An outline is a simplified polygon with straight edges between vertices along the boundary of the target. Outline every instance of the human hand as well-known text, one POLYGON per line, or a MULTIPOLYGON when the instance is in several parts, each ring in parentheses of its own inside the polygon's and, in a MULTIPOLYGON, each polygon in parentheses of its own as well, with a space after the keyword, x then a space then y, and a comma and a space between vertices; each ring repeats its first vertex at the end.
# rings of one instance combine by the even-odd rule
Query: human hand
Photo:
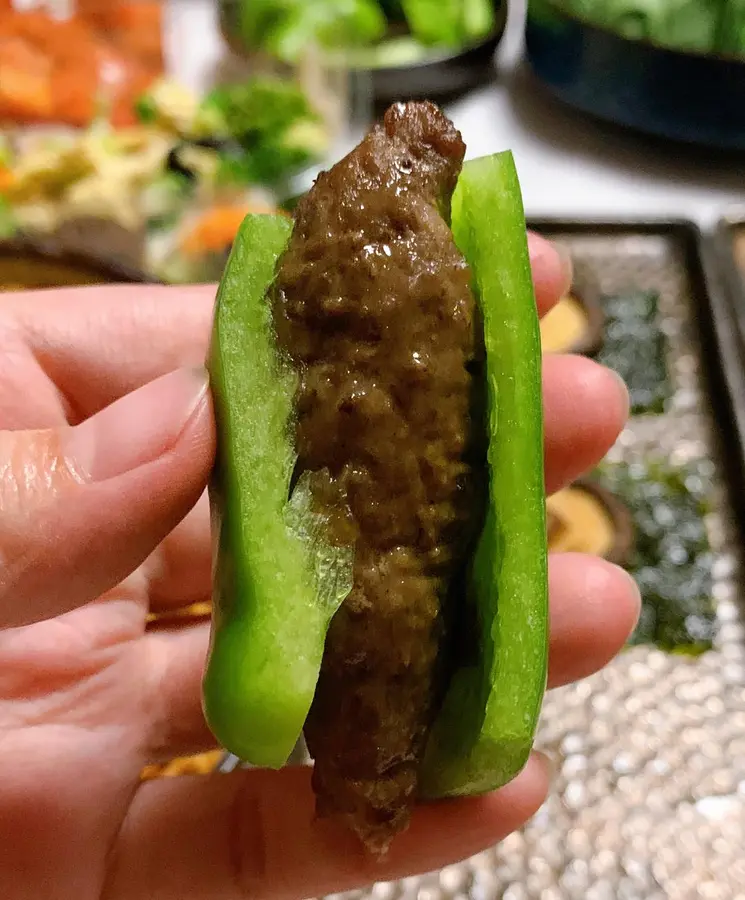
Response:
MULTIPOLYGON (((547 788, 547 766, 537 753, 514 782, 491 796, 422 806, 381 865, 366 860, 353 838, 330 822, 315 822, 308 769, 296 768, 139 782, 142 766, 213 746, 201 712, 200 683, 209 630, 207 623, 146 631, 146 616, 207 599, 210 592, 209 518, 204 491, 214 454, 214 423, 202 365, 209 335, 214 288, 126 287, 5 295, 0 306, 0 424, 0 520, 0 869, 5 900, 251 900, 294 900, 437 868, 491 846, 524 822, 542 804, 547 788)), ((638 592, 624 572, 601 560, 566 553, 550 559, 551 631, 550 686, 582 678, 604 665, 620 648, 638 616, 638 592)), ((627 415, 626 391, 613 375, 588 359, 555 356, 543 360, 547 490, 554 491, 596 463, 614 441, 627 415)), ((558 257, 546 241, 530 237, 539 308, 546 313, 567 284, 558 257)))

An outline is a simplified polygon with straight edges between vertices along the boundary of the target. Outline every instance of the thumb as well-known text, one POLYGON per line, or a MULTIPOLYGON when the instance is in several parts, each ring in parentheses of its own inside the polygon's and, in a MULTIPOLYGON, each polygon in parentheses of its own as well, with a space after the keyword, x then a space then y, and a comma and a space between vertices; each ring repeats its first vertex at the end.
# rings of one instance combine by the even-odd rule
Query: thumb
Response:
POLYGON ((180 369, 130 393, 78 426, 35 431, 0 432, 0 627, 16 626, 51 617, 93 600, 132 573, 195 504, 205 487, 213 460, 215 436, 206 372, 180 369))

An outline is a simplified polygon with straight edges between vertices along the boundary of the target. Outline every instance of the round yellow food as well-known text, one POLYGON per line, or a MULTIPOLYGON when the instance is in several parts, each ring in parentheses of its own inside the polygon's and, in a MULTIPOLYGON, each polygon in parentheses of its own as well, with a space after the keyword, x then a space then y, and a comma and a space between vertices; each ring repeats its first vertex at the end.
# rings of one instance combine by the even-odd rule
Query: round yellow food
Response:
POLYGON ((616 543, 616 527, 610 512, 595 494, 578 486, 571 486, 560 491, 547 500, 547 511, 555 517, 552 532, 549 538, 549 548, 551 552, 581 552, 603 557, 609 556, 616 543))
POLYGON ((589 325, 585 309, 579 301, 571 295, 566 295, 560 301, 541 321, 541 339, 543 351, 557 353, 570 351, 580 343, 587 333, 589 325))

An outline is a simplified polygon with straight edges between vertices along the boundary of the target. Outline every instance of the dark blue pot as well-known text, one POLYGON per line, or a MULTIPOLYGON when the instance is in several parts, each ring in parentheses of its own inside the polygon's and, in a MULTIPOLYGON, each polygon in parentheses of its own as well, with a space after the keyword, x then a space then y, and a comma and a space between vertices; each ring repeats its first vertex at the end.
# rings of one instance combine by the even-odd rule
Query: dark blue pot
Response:
POLYGON ((578 109, 614 123, 654 135, 688 143, 729 150, 745 151, 745 60, 663 49, 645 42, 630 40, 584 22, 558 9, 551 0, 530 0, 526 28, 526 47, 529 64, 537 77, 561 100, 578 109))

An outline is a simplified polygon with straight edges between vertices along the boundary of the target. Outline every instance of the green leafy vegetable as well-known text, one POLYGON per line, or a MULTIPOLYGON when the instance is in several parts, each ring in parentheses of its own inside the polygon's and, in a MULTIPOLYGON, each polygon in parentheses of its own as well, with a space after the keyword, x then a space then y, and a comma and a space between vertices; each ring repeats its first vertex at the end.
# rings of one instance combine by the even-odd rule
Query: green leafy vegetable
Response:
MULTIPOLYGON (((548 4, 555 2, 556 6, 590 22, 608 28, 629 39, 651 41, 662 46, 685 51, 745 54, 745 5, 742 0, 610 0, 548 0, 548 4)), ((544 0, 532 0, 530 8, 544 6, 544 0)))
POLYGON ((463 0, 463 13, 464 33, 468 42, 473 42, 485 38, 491 34, 495 26, 495 10, 493 0, 463 0))
POLYGON ((315 117, 305 94, 297 84, 282 79, 266 77, 251 79, 243 83, 217 87, 207 94, 201 106, 202 113, 213 117, 215 122, 219 122, 226 134, 247 140, 261 136, 274 135, 284 132, 299 119, 315 117))
POLYGON ((267 49, 279 58, 292 61, 300 57, 309 44, 316 43, 322 48, 351 47, 372 43, 383 37, 386 27, 385 18, 375 0, 324 0, 324 2, 299 3, 288 17, 283 28, 276 31, 267 43, 267 49))
POLYGON ((258 143, 250 150, 246 150, 240 154, 230 153, 220 153, 217 180, 218 184, 260 184, 275 185, 288 175, 311 163, 318 156, 309 147, 280 142, 276 144, 267 142, 263 144, 258 143))
POLYGON ((720 0, 719 6, 720 12, 715 43, 716 49, 722 53, 740 56, 745 56, 745 0, 720 0))
POLYGON ((385 34, 386 20, 377 0, 257 0, 242 0, 240 14, 240 33, 249 46, 262 47, 287 62, 296 61, 310 44, 324 47, 355 46, 373 43, 385 34))
POLYGON ((221 152, 219 180, 228 182, 273 184, 322 155, 327 145, 327 134, 302 89, 294 82, 268 77, 252 79, 245 83, 216 88, 207 95, 200 108, 199 121, 210 121, 217 133, 233 139, 237 147, 221 152))
POLYGON ((712 593, 712 556, 704 518, 708 510, 706 499, 709 477, 700 465, 677 470, 657 458, 642 463, 627 465, 604 463, 598 471, 599 480, 623 501, 632 513, 635 533, 635 548, 629 567, 639 586, 642 597, 642 610, 639 622, 631 640, 634 645, 652 643, 665 650, 696 655, 709 649, 716 631, 716 621, 712 593))
POLYGON ((410 31, 418 40, 427 45, 440 45, 454 47, 473 42, 488 35, 494 27, 494 9, 491 0, 402 0, 402 6, 410 31))
POLYGON ((414 64, 426 58, 428 51, 426 47, 410 34, 403 34, 389 39, 373 46, 344 51, 341 57, 346 64, 355 69, 367 68, 371 69, 389 67, 401 67, 414 64))
POLYGON ((603 346, 597 356, 598 361, 617 372, 624 380, 629 390, 632 414, 662 414, 671 395, 671 388, 665 360, 665 338, 660 330, 657 320, 658 295, 653 292, 638 292, 605 297, 603 303, 606 320, 603 346))
POLYGON ((154 98, 151 93, 146 92, 137 99, 134 106, 135 115, 142 124, 152 124, 156 122, 159 117, 157 105, 154 98))
MULTIPOLYGON (((410 33, 405 37, 417 43, 420 57, 423 46, 456 47, 475 42, 489 35, 496 24, 493 0, 312 0, 241 0, 238 28, 242 39, 248 46, 262 49, 287 62, 296 62, 311 44, 329 51, 370 49, 374 46, 385 53, 389 25, 407 24, 410 33)), ((355 64, 384 65, 373 55, 367 54, 359 57, 355 54, 351 57, 355 64)), ((416 58, 410 50, 401 56, 402 65, 416 58)), ((393 53, 383 59, 398 60, 398 55, 393 53)), ((403 35, 390 35, 395 40, 403 35)))
POLYGON ((179 136, 179 153, 199 151, 204 156, 214 156, 208 172, 221 184, 275 184, 323 156, 328 144, 327 128, 315 111, 302 87, 293 79, 258 75, 243 82, 219 86, 211 91, 185 115, 183 92, 166 81, 159 82, 141 96, 134 106, 141 123, 164 126, 179 136))

